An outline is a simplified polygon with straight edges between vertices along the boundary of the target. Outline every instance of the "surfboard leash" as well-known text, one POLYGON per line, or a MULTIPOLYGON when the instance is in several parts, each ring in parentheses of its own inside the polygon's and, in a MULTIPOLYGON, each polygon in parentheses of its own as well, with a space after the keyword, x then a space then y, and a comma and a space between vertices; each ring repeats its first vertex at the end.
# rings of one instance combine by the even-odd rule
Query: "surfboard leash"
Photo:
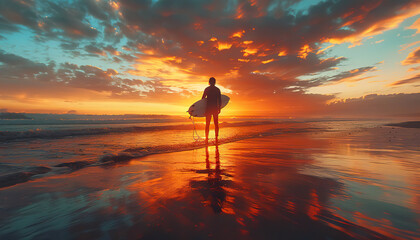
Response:
POLYGON ((190 115, 189 119, 191 119, 193 124, 193 138, 196 142, 197 141, 200 139, 201 139, 201 138, 198 133, 196 129, 194 118, 195 117, 190 115), (197 137, 197 138, 195 137, 196 135, 197 137))

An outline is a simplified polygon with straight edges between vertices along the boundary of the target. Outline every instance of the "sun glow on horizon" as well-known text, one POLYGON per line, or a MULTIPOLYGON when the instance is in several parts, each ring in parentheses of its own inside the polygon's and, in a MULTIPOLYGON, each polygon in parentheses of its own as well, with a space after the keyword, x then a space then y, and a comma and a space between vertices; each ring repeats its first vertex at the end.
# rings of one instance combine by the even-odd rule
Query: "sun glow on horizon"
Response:
MULTIPOLYGON (((2 110, 15 111, 66 112, 72 110, 83 113, 181 113, 201 95, 210 75, 215 77, 222 92, 231 96, 232 102, 226 111, 234 114, 283 115, 319 115, 330 111, 329 103, 335 100, 356 99, 367 101, 363 96, 376 96, 375 101, 398 98, 395 102, 407 105, 406 100, 420 96, 420 41, 418 41, 420 8, 415 1, 383 3, 379 0, 368 2, 350 2, 351 8, 343 8, 340 1, 330 4, 337 12, 333 14, 326 11, 321 20, 314 9, 322 5, 322 1, 299 1, 292 5, 265 5, 258 1, 212 4, 199 3, 195 6, 181 6, 178 2, 168 5, 147 1, 135 7, 121 1, 95 0, 88 9, 83 2, 72 3, 66 0, 59 0, 56 9, 36 1, 18 1, 6 5, 0 16, 4 20, 4 30, 0 37, 0 100, 2 110), (274 8, 284 13, 274 17, 274 8), (285 24, 291 18, 297 20, 285 24)), ((405 107, 394 107, 395 114, 405 107)), ((351 101, 343 101, 349 106, 351 101)))

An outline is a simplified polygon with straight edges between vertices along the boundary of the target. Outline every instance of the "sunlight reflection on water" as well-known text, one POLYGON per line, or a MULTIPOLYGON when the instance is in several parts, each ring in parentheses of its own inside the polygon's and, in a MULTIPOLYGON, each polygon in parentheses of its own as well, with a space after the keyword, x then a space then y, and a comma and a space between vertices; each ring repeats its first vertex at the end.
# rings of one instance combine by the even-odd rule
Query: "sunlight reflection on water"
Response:
MULTIPOLYGON (((154 155, 107 167, 90 167, 68 174, 47 177, 0 190, 1 197, 0 236, 7 238, 41 238, 53 235, 64 239, 105 238, 161 238, 272 239, 353 239, 414 239, 418 237, 420 204, 418 196, 419 178, 418 165, 409 164, 420 156, 415 144, 403 144, 403 139, 413 139, 413 130, 402 129, 392 141, 388 141, 389 129, 379 128, 356 132, 349 129, 345 131, 293 133, 261 138, 250 139, 196 150, 154 155)), ((120 139, 110 139, 110 142, 124 141, 120 139)))

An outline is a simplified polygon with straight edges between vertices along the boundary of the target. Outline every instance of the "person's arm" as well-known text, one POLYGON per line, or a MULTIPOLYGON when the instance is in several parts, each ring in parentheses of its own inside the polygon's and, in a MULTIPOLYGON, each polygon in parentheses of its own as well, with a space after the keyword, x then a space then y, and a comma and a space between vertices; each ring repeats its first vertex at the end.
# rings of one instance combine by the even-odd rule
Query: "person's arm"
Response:
POLYGON ((203 93, 202 99, 206 98, 207 94, 207 88, 206 88, 203 93))

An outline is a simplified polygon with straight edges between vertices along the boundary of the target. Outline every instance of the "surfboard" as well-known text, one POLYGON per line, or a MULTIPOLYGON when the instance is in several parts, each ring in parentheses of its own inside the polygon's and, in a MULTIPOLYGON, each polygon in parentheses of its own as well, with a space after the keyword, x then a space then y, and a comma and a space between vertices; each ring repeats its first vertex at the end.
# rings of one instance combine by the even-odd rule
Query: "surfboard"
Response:
MULTIPOLYGON (((187 112, 191 115, 189 116, 198 117, 205 117, 206 106, 207 104, 207 100, 206 98, 198 101, 191 105, 188 111, 187 112)), ((221 95, 221 108, 224 108, 228 103, 230 99, 229 97, 225 95, 221 95)))

